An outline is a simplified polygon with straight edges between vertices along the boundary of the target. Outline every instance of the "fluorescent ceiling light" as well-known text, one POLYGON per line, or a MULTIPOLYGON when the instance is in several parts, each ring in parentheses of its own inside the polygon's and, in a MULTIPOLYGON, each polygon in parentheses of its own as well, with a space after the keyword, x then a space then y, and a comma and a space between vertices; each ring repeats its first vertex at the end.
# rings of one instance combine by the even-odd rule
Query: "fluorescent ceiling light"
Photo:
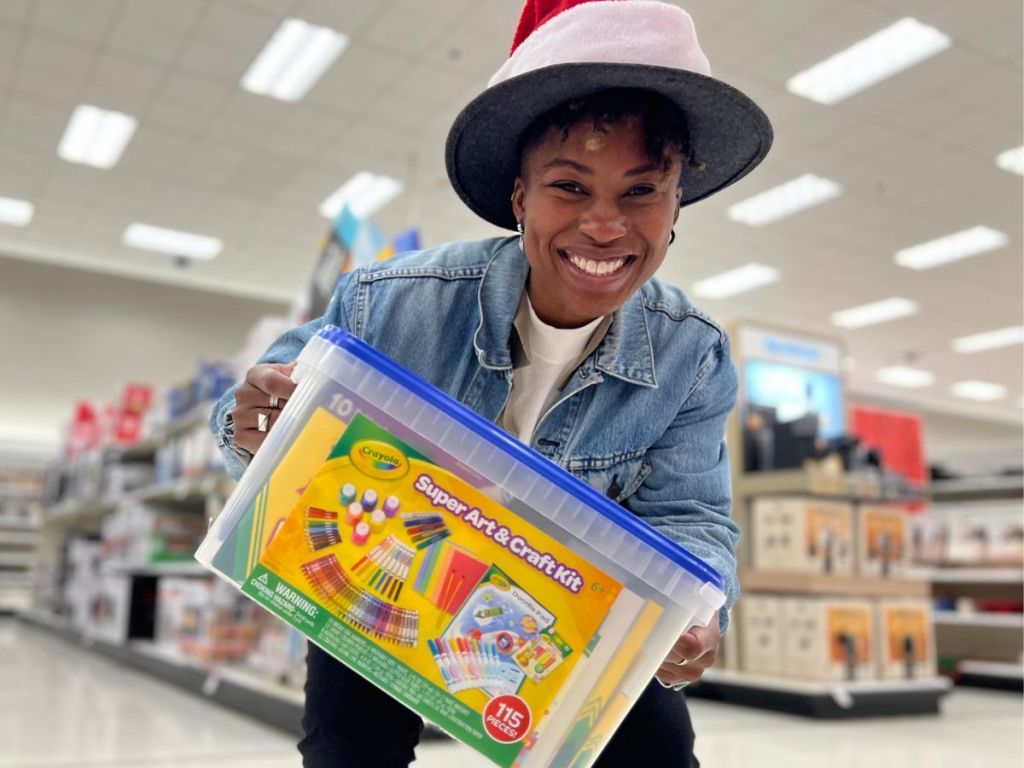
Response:
POLYGON ((877 370, 876 380, 881 383, 896 386, 911 388, 927 387, 934 383, 934 374, 928 371, 902 366, 896 366, 877 370))
POLYGON ((30 222, 34 214, 34 206, 29 202, 22 200, 3 197, 0 197, 0 224, 19 226, 25 226, 30 222))
POLYGON ((780 219, 838 196, 842 190, 836 182, 811 174, 807 174, 733 205, 727 210, 730 219, 754 226, 758 226, 780 219))
POLYGON ((1008 237, 1002 232, 983 226, 977 226, 970 229, 900 250, 895 255, 895 263, 908 268, 918 270, 928 269, 973 256, 1005 246, 1009 241, 1008 237))
POLYGON ((116 165, 137 128, 137 119, 129 115, 103 109, 90 105, 79 105, 75 109, 62 137, 58 150, 59 157, 71 162, 80 163, 104 169, 108 169, 116 165))
POLYGON ((694 284, 693 290, 695 295, 703 298, 718 299, 728 297, 779 281, 780 275, 776 269, 756 263, 752 263, 699 281, 694 284))
POLYGON ((398 196, 403 190, 402 183, 390 177, 360 171, 320 204, 319 210, 320 214, 333 220, 346 204, 355 216, 362 219, 368 218, 398 196))
POLYGON ((996 159, 997 165, 1002 169, 1019 174, 1024 175, 1024 146, 1007 150, 998 155, 996 159))
POLYGON ((1016 344, 1024 343, 1024 326, 1014 326, 953 339, 952 345, 954 350, 961 353, 974 353, 1016 344))
POLYGON ((345 35, 327 27, 315 26, 298 19, 292 18, 282 22, 271 39, 258 55, 243 76, 240 86, 251 92, 293 102, 302 99, 312 87, 348 46, 349 38, 345 35))
POLYGON ((952 42, 947 35, 912 18, 907 17, 796 75, 787 82, 788 91, 826 105, 834 104, 949 47, 952 42))
POLYGON ((1006 387, 998 384, 974 380, 970 380, 955 383, 951 389, 953 396, 977 401, 988 402, 1003 399, 1007 393, 1006 387))
POLYGON ((835 312, 831 317, 831 322, 838 327, 849 329, 854 329, 872 325, 916 314, 919 308, 916 302, 904 298, 894 297, 885 300, 835 312))
POLYGON ((163 228, 134 222, 124 232, 122 240, 127 246, 164 253, 173 256, 207 260, 213 258, 221 252, 223 245, 219 239, 187 232, 163 228))

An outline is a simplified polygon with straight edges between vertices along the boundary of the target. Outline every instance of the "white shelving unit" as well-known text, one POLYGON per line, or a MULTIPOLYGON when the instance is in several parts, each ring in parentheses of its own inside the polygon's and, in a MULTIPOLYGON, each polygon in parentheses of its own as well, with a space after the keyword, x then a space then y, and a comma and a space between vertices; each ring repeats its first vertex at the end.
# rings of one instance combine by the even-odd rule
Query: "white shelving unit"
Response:
POLYGON ((934 621, 936 625, 945 625, 984 628, 995 628, 1024 631, 1024 615, 1018 614, 985 613, 979 612, 961 612, 947 611, 934 611, 934 621))
POLYGON ((34 580, 33 576, 39 539, 40 512, 42 505, 43 471, 39 466, 4 466, 0 470, 0 612, 23 610, 30 605, 34 580))
MULTIPOLYGON (((961 547, 955 560, 936 567, 921 568, 916 573, 930 582, 932 595, 948 608, 934 613, 937 647, 941 668, 961 683, 1022 691, 1021 659, 1024 654, 1024 614, 981 610, 988 601, 1019 603, 1024 585, 1024 564, 1006 560, 1002 550, 992 552, 985 549, 987 543, 979 548, 978 561, 970 561, 961 547), (979 610, 968 610, 977 603, 979 610)), ((978 520, 1017 520, 1024 509, 1024 476, 1012 475, 935 482, 928 491, 933 504, 929 514, 936 519, 933 525, 946 526, 947 533, 957 526, 979 526, 978 520)), ((943 554, 953 558, 947 549, 943 554)))

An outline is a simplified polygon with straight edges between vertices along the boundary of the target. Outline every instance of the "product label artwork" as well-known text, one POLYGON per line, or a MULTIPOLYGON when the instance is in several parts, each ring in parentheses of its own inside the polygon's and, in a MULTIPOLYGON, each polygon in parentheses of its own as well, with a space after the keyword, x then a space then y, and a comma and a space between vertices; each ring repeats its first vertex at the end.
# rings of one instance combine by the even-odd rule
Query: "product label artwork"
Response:
POLYGON ((303 488, 291 513, 273 533, 242 589, 372 682, 502 766, 509 766, 544 726, 545 718, 576 665, 583 664, 598 630, 621 591, 622 584, 486 493, 433 461, 360 413, 349 422, 320 469, 303 488))

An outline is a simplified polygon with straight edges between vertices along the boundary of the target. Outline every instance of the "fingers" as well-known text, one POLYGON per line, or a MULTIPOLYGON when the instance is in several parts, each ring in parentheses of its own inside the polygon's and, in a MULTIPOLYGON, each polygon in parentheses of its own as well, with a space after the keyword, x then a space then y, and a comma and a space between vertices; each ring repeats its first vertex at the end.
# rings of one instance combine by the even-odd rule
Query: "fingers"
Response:
POLYGON ((248 371, 244 381, 235 391, 235 407, 232 411, 232 417, 235 427, 234 444, 253 454, 261 447, 267 435, 279 418, 281 411, 297 387, 289 377, 295 366, 295 362, 287 364, 264 364, 255 366, 248 371))
POLYGON ((262 445, 270 431, 276 422, 280 412, 275 410, 270 412, 266 431, 259 430, 258 427, 252 428, 245 428, 239 429, 236 422, 235 440, 235 444, 253 454, 255 454, 262 445))
MULTIPOLYGON (((296 387, 290 376, 295 364, 291 363, 286 365, 276 364, 266 364, 254 366, 247 372, 244 385, 239 387, 239 391, 252 387, 265 395, 264 402, 268 402, 271 395, 275 396, 281 401, 286 400, 292 396, 296 387)), ((256 394, 249 391, 249 395, 256 394)))
POLYGON ((700 656, 697 660, 683 664, 675 663, 666 660, 658 669, 656 676, 659 680, 669 685, 673 685, 683 682, 691 683, 700 680, 706 670, 710 668, 715 663, 717 655, 714 650, 709 650, 700 656))

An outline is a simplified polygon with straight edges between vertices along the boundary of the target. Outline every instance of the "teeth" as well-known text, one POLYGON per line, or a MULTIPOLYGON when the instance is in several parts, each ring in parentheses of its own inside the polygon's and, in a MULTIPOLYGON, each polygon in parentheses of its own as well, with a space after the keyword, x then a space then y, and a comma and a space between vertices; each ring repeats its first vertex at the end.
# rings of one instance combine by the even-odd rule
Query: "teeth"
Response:
POLYGON ((625 258, 620 258, 601 261, 597 261, 586 259, 575 254, 569 254, 570 261, 578 268, 592 275, 600 276, 616 272, 622 267, 626 260, 625 258))

